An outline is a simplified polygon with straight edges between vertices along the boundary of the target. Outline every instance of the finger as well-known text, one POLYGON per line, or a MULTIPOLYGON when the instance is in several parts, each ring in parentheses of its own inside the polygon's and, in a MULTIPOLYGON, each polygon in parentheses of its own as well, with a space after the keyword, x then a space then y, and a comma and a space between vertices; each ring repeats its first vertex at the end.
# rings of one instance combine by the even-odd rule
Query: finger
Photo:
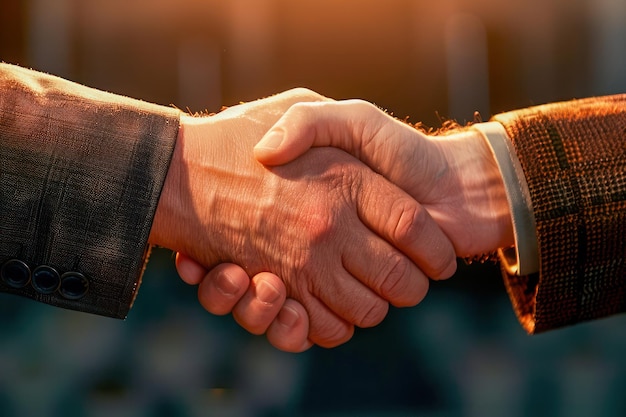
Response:
POLYGON ((269 342, 275 347, 283 351, 295 353, 302 352, 308 349, 312 346, 312 342, 308 339, 309 327, 309 320, 308 315, 304 307, 298 302, 292 299, 287 299, 276 318, 267 329, 266 336, 269 342))
MULTIPOLYGON (((344 268, 367 288, 376 293, 376 295, 397 307, 406 307, 413 306, 422 301, 429 289, 429 278, 410 259, 386 241, 362 225, 356 225, 352 227, 353 233, 352 238, 342 254, 342 261, 344 268)), ((375 310, 368 311, 362 300, 356 308, 359 314, 366 315, 373 319, 371 324, 376 325, 385 317, 387 310, 378 313, 377 322, 375 310)), ((367 299, 363 294, 359 300, 367 299)))
POLYGON ((273 166, 282 165, 296 159, 313 146, 328 146, 341 147, 332 140, 336 137, 324 133, 325 128, 329 127, 328 121, 324 121, 321 125, 312 120, 315 116, 309 112, 311 107, 304 108, 297 103, 290 107, 285 113, 272 127, 255 146, 253 150, 255 158, 260 162, 266 165, 273 166))
POLYGON ((176 253, 175 263, 177 271, 183 281, 190 285, 198 285, 204 278, 208 271, 202 265, 198 263, 194 260, 186 255, 181 253, 176 253))
POLYGON ((198 288, 198 298, 200 303, 208 312, 218 315, 224 315, 230 313, 245 293, 249 286, 250 280, 246 272, 239 266, 232 264, 221 264, 206 273, 205 277, 201 281, 198 288))
POLYGON ((359 186, 356 194, 358 215, 366 226, 409 257, 426 275, 434 279, 445 279, 453 275, 456 270, 456 257, 453 245, 425 208, 404 192, 386 181, 381 181, 379 177, 370 171, 363 174, 363 183, 359 186))
POLYGON ((259 335, 264 333, 278 314, 286 299, 286 289, 281 279, 275 275, 267 272, 262 272, 253 277, 249 289, 233 309, 233 315, 236 321, 245 329, 251 333, 259 335))
POLYGON ((330 348, 338 346, 350 340, 354 333, 354 326, 341 318, 330 310, 327 305, 316 298, 309 297, 304 303, 307 312, 309 317, 309 340, 313 343, 321 347, 330 348))
POLYGON ((440 279, 449 277, 456 271, 456 256, 451 242, 423 207, 413 201, 427 202, 432 189, 443 186, 439 180, 447 165, 443 156, 426 137, 413 128, 389 116, 369 103, 359 100, 349 100, 341 102, 302 103, 292 106, 257 145, 256 155, 261 162, 272 164, 283 163, 299 155, 311 146, 334 146, 345 150, 358 158, 409 194, 402 196, 387 183, 387 191, 369 185, 376 184, 371 175, 359 189, 359 214, 368 226, 406 254, 431 278, 440 279))
MULTIPOLYGON (((307 279, 315 285, 310 289, 317 299, 326 306, 334 314, 349 324, 364 328, 376 326, 384 319, 388 312, 389 307, 388 302, 370 288, 370 283, 363 279, 354 276, 340 266, 333 275, 324 280, 307 279)), ((330 317, 321 318, 310 313, 313 311, 308 303, 308 299, 303 300, 309 312, 311 324, 315 329, 323 329, 326 335, 334 332, 325 328, 331 322, 330 317)), ((361 252, 358 257, 368 256, 372 252, 365 253, 361 252)), ((371 232, 367 232, 370 236, 374 236, 371 232)), ((356 247, 351 242, 350 247, 356 247)), ((341 331, 337 327, 336 332, 341 331)))

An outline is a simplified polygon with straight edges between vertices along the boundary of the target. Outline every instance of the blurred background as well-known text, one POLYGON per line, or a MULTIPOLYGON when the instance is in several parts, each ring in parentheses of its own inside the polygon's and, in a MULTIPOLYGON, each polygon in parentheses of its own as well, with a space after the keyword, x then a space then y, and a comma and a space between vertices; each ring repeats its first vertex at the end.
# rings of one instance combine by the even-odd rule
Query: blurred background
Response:
MULTIPOLYGON (((314 348, 298 356, 275 351, 264 338, 247 335, 228 317, 212 317, 197 304, 195 289, 187 286, 177 277, 171 253, 157 250, 150 263, 135 306, 125 322, 55 308, 0 294, 0 416, 155 416, 437 416, 626 416, 626 317, 619 316, 530 337, 518 326, 495 265, 459 265, 459 272, 448 282, 434 283, 427 299, 415 308, 391 311, 387 320, 375 329, 359 330, 349 344, 332 350, 314 348)), ((495 113, 545 102, 626 91, 626 2, 620 0, 231 0, 1 0, 0 5, 0 60, 45 71, 94 87, 192 111, 212 111, 302 85, 334 98, 364 98, 402 118, 436 127, 450 117, 462 123, 473 120, 475 110, 486 120, 495 113)))

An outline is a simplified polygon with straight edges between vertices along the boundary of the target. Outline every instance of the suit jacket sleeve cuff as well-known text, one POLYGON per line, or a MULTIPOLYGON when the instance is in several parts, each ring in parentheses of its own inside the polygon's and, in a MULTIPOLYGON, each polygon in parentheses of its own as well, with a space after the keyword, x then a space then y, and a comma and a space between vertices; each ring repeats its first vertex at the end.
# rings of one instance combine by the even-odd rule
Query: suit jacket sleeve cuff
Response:
POLYGON ((0 207, 3 219, 0 224, 0 290, 61 307, 121 318, 125 318, 136 295, 149 252, 148 238, 157 204, 169 165, 178 132, 180 111, 92 89, 48 75, 0 63, 0 207))
POLYGON ((506 285, 521 323, 528 332, 535 333, 613 314, 626 310, 626 281, 624 277, 624 231, 626 227, 626 211, 624 139, 626 128, 626 95, 616 95, 543 105, 497 115, 493 118, 504 126, 522 167, 529 189, 536 225, 540 264, 539 273, 516 276, 505 274, 506 285))

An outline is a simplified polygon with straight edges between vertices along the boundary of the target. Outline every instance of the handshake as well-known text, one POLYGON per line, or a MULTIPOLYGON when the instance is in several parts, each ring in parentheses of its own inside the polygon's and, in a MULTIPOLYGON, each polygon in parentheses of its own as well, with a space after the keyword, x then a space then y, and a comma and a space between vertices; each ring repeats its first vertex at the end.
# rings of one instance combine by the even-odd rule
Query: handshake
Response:
POLYGON ((148 241, 177 251, 177 270, 185 282, 198 285, 198 299, 205 309, 214 314, 232 313, 239 324, 253 334, 266 334, 271 344, 280 349, 297 353, 315 344, 328 348, 348 341, 357 327, 372 327, 383 321, 390 304, 398 307, 415 306, 427 293, 430 279, 448 279, 456 270, 456 257, 473 257, 514 245, 510 210, 502 177, 490 146, 478 129, 460 127, 432 136, 392 117, 371 104, 360 100, 333 101, 306 89, 295 89, 272 97, 232 107, 210 117, 182 116, 177 143, 148 241))
POLYGON ((4 219, 0 236, 0 290, 63 307, 121 318, 126 316, 136 295, 147 256, 147 242, 177 251, 177 269, 185 282, 199 286, 199 301, 208 311, 218 315, 232 312, 238 323, 253 334, 265 334, 276 348, 297 352, 316 344, 329 348, 348 341, 357 327, 374 326, 384 319, 390 304, 400 307, 417 305, 427 293, 430 279, 446 279, 454 273, 457 257, 480 258, 497 250, 505 275, 505 284, 518 319, 527 332, 536 333, 626 311, 625 249, 626 211, 624 136, 626 121, 626 94, 542 105, 495 115, 492 122, 452 128, 433 134, 423 132, 361 100, 333 101, 303 88, 237 106, 210 117, 191 117, 173 109, 106 93, 7 64, 0 64, 0 153, 4 219))

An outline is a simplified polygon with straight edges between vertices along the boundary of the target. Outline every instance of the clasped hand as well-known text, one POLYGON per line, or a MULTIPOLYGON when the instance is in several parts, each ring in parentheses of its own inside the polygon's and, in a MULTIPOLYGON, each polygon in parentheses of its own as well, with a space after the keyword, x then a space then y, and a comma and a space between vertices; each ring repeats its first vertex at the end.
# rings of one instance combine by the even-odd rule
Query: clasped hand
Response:
POLYGON ((417 305, 427 293, 429 279, 449 278, 456 269, 456 255, 463 256, 492 250, 512 242, 508 209, 497 167, 482 139, 465 130, 435 140, 362 101, 334 102, 308 90, 296 89, 269 98, 236 106, 208 118, 183 117, 179 138, 154 223, 152 241, 179 252, 176 268, 185 282, 199 284, 198 299, 207 310, 218 315, 232 312, 236 320, 251 333, 266 334, 272 345, 287 351, 302 351, 314 344, 331 348, 351 338, 355 327, 376 326, 388 312, 388 303, 399 307, 417 305), (344 150, 328 148, 307 150, 311 147, 332 147, 344 150))

